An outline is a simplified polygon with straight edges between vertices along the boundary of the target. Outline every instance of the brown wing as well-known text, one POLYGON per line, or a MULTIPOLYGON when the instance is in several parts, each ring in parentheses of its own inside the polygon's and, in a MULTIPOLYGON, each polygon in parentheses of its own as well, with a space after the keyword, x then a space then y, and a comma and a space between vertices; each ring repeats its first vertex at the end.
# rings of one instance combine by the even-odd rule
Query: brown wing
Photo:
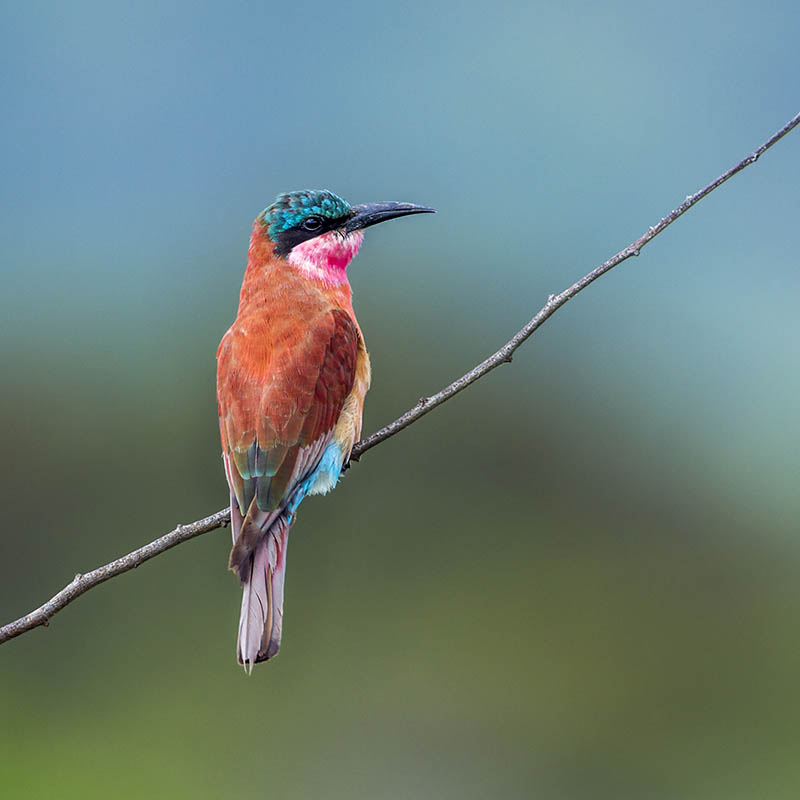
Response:
POLYGON ((229 465, 228 475, 241 515, 245 517, 253 502, 260 511, 273 511, 283 507, 297 483, 316 467, 354 382, 359 335, 349 315, 340 308, 319 313, 313 320, 295 318, 289 314, 281 314, 279 318, 255 315, 237 321, 223 338, 218 353, 218 375, 217 388, 222 448, 229 465))

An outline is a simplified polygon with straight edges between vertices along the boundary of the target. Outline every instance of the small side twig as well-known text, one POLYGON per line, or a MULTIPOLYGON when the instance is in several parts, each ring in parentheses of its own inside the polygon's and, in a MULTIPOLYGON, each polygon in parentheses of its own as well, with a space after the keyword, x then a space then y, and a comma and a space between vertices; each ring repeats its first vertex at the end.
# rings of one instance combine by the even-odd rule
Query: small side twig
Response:
MULTIPOLYGON (((800 114, 797 114, 758 148, 697 192, 690 195, 668 215, 628 246, 581 278, 559 294, 551 294, 546 303, 526 325, 498 350, 465 374, 435 394, 421 397, 417 403, 400 417, 359 442, 352 448, 351 461, 356 462, 369 450, 407 427, 503 363, 511 363, 514 352, 560 308, 598 278, 632 256, 638 256, 643 248, 673 222, 726 181, 756 161, 763 153, 800 124, 800 114)), ((120 558, 83 575, 79 574, 57 594, 34 611, 0 628, 0 644, 39 626, 46 626, 52 616, 85 592, 104 581, 135 568, 140 564, 185 541, 229 524, 231 509, 223 509, 205 518, 186 525, 180 525, 171 532, 120 558)))

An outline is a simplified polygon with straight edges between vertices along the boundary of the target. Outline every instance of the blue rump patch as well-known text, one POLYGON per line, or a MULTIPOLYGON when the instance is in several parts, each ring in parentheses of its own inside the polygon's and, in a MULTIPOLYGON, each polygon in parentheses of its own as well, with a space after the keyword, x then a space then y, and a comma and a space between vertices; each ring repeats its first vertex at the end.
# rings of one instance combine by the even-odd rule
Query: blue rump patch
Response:
POLYGON ((342 460, 341 448, 337 442, 331 442, 326 448, 317 466, 310 475, 297 486, 286 508, 287 520, 291 522, 298 507, 304 498, 310 493, 327 492, 335 487, 341 474, 342 460), (314 485, 319 483, 319 487, 314 485))

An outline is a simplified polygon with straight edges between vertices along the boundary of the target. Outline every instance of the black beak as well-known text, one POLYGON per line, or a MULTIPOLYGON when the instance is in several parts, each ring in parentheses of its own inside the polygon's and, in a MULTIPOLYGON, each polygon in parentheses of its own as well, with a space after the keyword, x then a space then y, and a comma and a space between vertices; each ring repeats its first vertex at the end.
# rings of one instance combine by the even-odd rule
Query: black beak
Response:
POLYGON ((349 233, 401 216, 420 213, 435 213, 435 209, 409 203, 391 202, 378 202, 359 205, 352 208, 353 214, 345 225, 345 232, 349 233))

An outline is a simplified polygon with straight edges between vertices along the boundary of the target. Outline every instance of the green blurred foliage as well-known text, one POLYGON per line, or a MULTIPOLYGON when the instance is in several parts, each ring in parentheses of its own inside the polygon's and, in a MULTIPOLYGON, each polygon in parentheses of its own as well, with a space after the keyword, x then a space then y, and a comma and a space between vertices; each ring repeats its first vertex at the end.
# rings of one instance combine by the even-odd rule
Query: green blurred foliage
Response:
MULTIPOLYGON (((800 139, 795 133, 630 261, 570 303, 505 367, 362 459, 330 497, 305 503, 290 546, 284 644, 280 658, 245 677, 234 661, 240 589, 225 568, 229 534, 222 530, 182 546, 84 596, 51 623, 0 650, 0 794, 10 798, 162 797, 523 798, 795 798, 800 775, 797 753, 800 473, 797 229, 800 139)), ((214 348, 233 316, 252 217, 280 190, 327 186, 355 202, 393 198, 435 205, 441 213, 372 230, 350 274, 375 371, 364 426, 371 431, 464 371, 511 335, 547 298, 630 241, 693 191, 747 153, 796 112, 800 10, 797 4, 688 3, 322 4, 2 4, 2 280, 3 531, 0 535, 0 613, 6 621, 36 606, 70 578, 226 504, 214 405, 214 348)))

